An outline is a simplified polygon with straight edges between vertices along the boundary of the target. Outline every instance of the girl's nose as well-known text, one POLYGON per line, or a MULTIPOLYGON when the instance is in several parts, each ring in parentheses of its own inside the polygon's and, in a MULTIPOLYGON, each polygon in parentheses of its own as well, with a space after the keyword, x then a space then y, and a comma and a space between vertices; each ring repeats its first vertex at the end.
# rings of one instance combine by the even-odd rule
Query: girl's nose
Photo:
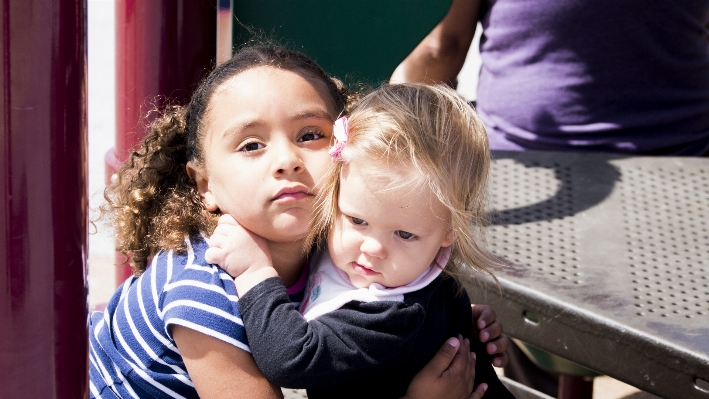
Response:
POLYGON ((381 241, 375 237, 369 236, 362 236, 362 242, 360 246, 360 251, 365 254, 374 257, 381 259, 385 259, 387 255, 385 247, 381 241))
POLYGON ((304 169, 304 163, 298 151, 298 147, 288 142, 286 143, 276 143, 272 145, 272 149, 274 156, 274 161, 273 169, 275 175, 281 175, 293 173, 301 173, 304 169))

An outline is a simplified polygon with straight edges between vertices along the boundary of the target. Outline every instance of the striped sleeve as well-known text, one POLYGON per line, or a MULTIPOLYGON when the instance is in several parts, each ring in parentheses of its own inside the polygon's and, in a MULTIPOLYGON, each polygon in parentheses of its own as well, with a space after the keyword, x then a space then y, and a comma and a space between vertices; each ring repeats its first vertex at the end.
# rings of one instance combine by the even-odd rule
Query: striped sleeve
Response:
MULTIPOLYGON (((188 256, 174 256, 173 252, 161 253, 166 267, 162 268, 164 275, 155 277, 165 281, 162 293, 158 293, 159 312, 164 322, 165 333, 170 336, 169 326, 180 325, 216 338, 250 352, 247 341, 245 331, 237 303, 238 299, 233 281, 229 275, 215 265, 208 264, 204 259, 204 254, 208 246, 205 240, 188 242, 188 256)), ((159 281, 155 286, 160 286, 159 281)))

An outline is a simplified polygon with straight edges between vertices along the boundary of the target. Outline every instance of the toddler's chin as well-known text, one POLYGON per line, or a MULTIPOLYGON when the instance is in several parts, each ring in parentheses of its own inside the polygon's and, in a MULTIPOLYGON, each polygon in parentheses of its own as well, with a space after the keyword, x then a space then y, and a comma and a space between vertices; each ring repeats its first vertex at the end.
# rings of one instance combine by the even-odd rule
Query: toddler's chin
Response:
POLYGON ((349 277, 350 277, 350 281, 353 286, 357 288, 369 288, 369 287, 373 282, 359 275, 354 275, 350 274, 349 277))

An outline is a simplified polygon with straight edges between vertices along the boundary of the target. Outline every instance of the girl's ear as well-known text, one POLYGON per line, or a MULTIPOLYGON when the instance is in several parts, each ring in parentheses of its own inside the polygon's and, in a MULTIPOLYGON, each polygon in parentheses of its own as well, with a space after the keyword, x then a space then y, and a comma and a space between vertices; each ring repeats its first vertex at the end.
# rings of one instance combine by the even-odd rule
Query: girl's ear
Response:
POLYGON ((195 164, 195 163, 189 160, 186 166, 186 171, 189 177, 196 182, 197 188, 206 209, 210 212, 215 212, 219 209, 213 194, 210 190, 208 176, 204 168, 195 164))
POLYGON ((448 231, 448 232, 444 238, 443 243, 442 241, 441 247, 447 247, 453 244, 457 236, 456 231, 452 229, 448 231))

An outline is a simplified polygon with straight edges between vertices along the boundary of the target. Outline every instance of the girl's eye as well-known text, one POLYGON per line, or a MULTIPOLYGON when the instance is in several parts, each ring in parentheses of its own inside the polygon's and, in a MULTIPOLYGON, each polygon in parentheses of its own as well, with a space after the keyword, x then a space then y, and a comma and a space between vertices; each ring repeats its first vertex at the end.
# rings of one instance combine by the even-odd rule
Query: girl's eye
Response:
POLYGON ((324 137, 324 135, 320 132, 316 130, 312 131, 309 131, 304 133, 298 140, 298 142, 304 142, 316 140, 324 137))
POLYGON ((255 151, 264 148, 264 145, 260 143, 256 142, 252 142, 246 144, 239 148, 239 151, 248 152, 255 151))
POLYGON ((367 223, 363 220, 358 218, 352 217, 350 217, 350 221, 351 220, 353 224, 358 225, 364 225, 367 223))
POLYGON ((400 237, 405 240, 410 240, 414 238, 416 236, 413 234, 405 231, 397 230, 395 233, 400 237))

